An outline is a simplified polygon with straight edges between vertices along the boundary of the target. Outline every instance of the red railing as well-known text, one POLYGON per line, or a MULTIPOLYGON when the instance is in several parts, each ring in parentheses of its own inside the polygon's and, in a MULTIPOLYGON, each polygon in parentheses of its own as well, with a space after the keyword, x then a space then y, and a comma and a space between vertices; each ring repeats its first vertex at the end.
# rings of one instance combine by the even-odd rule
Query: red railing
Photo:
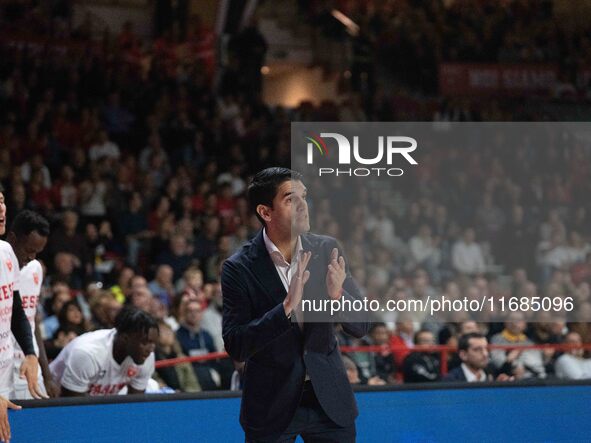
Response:
MULTIPOLYGON (((380 353, 386 351, 391 353, 400 352, 436 352, 440 353, 440 367, 442 376, 448 372, 447 363, 450 352, 451 353, 457 352, 457 347, 446 345, 421 346, 410 348, 400 346, 378 345, 372 346, 343 346, 339 349, 344 353, 369 352, 380 353)), ((566 351, 576 349, 591 350, 591 343, 581 345, 565 344, 510 345, 489 345, 488 350, 511 350, 515 349, 526 350, 537 350, 552 349, 556 351, 566 351)), ((227 352, 216 352, 198 356, 177 358, 157 361, 155 364, 157 368, 168 367, 183 363, 188 363, 199 362, 229 358, 227 352)))

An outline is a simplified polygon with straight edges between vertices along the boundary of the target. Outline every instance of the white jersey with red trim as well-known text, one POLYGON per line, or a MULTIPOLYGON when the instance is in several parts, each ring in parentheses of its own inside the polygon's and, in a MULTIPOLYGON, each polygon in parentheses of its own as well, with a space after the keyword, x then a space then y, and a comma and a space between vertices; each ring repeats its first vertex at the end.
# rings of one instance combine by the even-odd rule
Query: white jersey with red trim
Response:
POLYGON ((13 363, 14 353, 13 340, 11 330, 11 326, 14 290, 18 290, 19 276, 19 267, 17 258, 11 246, 8 242, 0 240, 0 395, 8 399, 11 392, 13 383, 13 363))
POLYGON ((86 333, 76 338, 65 347, 50 365, 50 369, 55 381, 68 390, 79 393, 88 393, 93 396, 118 394, 121 389, 128 385, 137 390, 145 390, 149 380, 155 369, 155 357, 153 351, 142 365, 135 364, 130 356, 126 357, 120 365, 113 359, 113 343, 117 330, 113 328, 86 333))
MULTIPOLYGON (((36 325, 35 320, 43 279, 43 270, 41 264, 38 260, 32 260, 20 270, 19 287, 19 293, 21 297, 22 305, 30 325, 33 339, 33 343, 36 355, 39 356, 39 349, 35 334, 36 325)), ((26 380, 19 377, 20 373, 20 368, 24 360, 25 356, 13 335, 14 357, 14 384, 10 399, 33 399, 28 389, 28 385, 26 380)), ((39 365, 38 372, 38 385, 42 392, 45 392, 45 388, 41 368, 39 365)))
MULTIPOLYGON (((35 353, 38 357, 39 353, 38 343, 35 338, 35 331, 36 327, 35 320, 36 313, 43 280, 43 270, 41 264, 38 260, 32 260, 20 270, 19 287, 19 293, 21 298, 23 309, 29 322, 31 328, 35 353)), ((15 350, 15 359, 24 360, 24 355, 15 338, 14 342, 15 350)))

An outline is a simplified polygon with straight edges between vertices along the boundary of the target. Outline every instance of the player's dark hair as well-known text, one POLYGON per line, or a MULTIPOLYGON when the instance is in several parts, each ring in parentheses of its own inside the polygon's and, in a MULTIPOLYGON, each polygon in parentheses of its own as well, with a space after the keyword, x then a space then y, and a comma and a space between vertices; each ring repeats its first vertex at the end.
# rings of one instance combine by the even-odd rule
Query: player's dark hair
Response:
POLYGON ((250 208, 255 214, 261 223, 265 225, 264 221, 259 215, 256 210, 257 206, 261 204, 273 208, 273 200, 276 195, 278 186, 288 180, 302 180, 302 174, 287 168, 281 167, 270 167, 258 172, 253 178, 248 188, 248 199, 250 208))
POLYGON ((128 334, 137 333, 148 334, 151 329, 154 329, 158 330, 158 325, 155 319, 148 313, 132 306, 124 306, 115 318, 115 327, 118 334, 128 334))
POLYGON ((48 221, 41 215, 31 210, 25 209, 18 213, 12 223, 10 230, 18 237, 26 236, 36 231, 40 236, 48 237, 50 232, 50 226, 48 221))
POLYGON ((482 334, 478 332, 472 332, 470 333, 464 334, 459 338, 458 345, 458 350, 468 351, 470 345, 469 342, 472 339, 478 339, 487 338, 482 334))

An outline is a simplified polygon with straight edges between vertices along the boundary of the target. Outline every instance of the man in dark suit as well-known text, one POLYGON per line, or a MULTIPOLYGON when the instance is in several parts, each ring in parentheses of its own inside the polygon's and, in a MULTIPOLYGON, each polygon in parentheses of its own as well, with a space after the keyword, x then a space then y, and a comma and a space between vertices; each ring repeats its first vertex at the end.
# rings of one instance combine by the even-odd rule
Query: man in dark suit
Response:
MULTIPOLYGON (((349 273, 335 239, 309 233, 309 220, 305 187, 298 173, 284 168, 269 168, 257 173, 249 187, 250 205, 265 228, 224 263, 221 278, 223 298, 223 338, 227 352, 235 361, 245 361, 240 421, 245 431, 247 442, 273 442, 294 441, 298 434, 306 441, 355 442, 355 419, 358 413, 355 401, 340 354, 334 331, 334 322, 302 322, 301 298, 361 300, 359 289, 349 273)), ((359 338, 367 334, 367 322, 348 322, 341 314, 339 321, 347 333, 359 338)))
POLYGON ((476 332, 471 332, 461 336, 458 343, 458 351, 462 364, 452 370, 444 377, 443 381, 472 382, 477 382, 492 381, 494 372, 496 372, 496 381, 509 381, 514 378, 508 375, 511 373, 510 365, 505 365, 498 371, 494 371, 490 362, 487 339, 483 334, 476 332))

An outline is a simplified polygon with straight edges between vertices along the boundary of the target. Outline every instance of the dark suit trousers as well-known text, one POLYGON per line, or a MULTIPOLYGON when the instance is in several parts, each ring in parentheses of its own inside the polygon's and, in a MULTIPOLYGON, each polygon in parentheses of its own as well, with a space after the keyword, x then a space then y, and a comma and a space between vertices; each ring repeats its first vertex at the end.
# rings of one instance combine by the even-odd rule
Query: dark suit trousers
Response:
POLYGON ((325 414, 314 393, 311 382, 305 382, 301 401, 291 422, 286 430, 278 437, 267 439, 252 439, 246 438, 246 443, 283 443, 294 442, 299 434, 306 443, 354 443, 356 438, 356 429, 354 423, 347 427, 341 427, 336 424, 325 414))

